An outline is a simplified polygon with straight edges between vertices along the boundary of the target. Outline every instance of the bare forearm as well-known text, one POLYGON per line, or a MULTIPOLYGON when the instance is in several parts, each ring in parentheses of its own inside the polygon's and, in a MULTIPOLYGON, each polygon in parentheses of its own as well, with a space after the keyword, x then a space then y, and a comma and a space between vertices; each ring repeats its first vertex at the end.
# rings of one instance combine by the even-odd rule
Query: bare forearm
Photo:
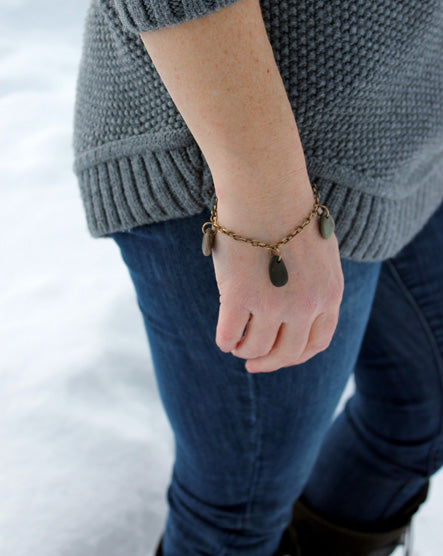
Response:
MULTIPOLYGON (((269 243, 279 241, 307 216, 313 205, 313 195, 295 119, 265 29, 258 0, 237 0, 237 2, 207 15, 174 26, 143 32, 141 37, 166 87, 208 162, 219 201, 217 211, 219 223, 240 235, 269 243)), ((291 278, 283 288, 276 288, 270 283, 268 269, 269 259, 264 250, 218 233, 212 251, 215 275, 220 293, 220 309, 216 333, 216 343, 224 351, 253 361, 247 370, 262 372, 304 362, 328 345, 336 326, 343 287, 338 244, 335 237, 325 242, 316 226, 312 222, 300 235, 285 245, 283 255, 291 278)))
POLYGON ((304 172, 305 161, 294 117, 265 29, 258 0, 239 0, 233 4, 208 15, 174 26, 141 33, 141 37, 154 64, 173 100, 201 149, 210 167, 218 193, 239 189, 240 182, 244 193, 261 195, 260 187, 268 189, 270 175, 276 184, 287 179, 289 175, 304 172), (233 170, 228 178, 225 171, 228 164, 233 170), (263 176, 262 186, 256 179, 263 176))

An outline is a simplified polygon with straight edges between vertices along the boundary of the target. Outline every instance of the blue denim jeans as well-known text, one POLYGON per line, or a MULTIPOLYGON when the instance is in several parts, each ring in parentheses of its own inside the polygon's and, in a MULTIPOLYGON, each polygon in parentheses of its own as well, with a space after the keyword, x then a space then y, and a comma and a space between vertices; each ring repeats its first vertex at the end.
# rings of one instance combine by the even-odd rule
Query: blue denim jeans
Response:
POLYGON ((175 459, 167 494, 168 509, 163 542, 164 556, 271 556, 279 546, 280 537, 291 516, 291 505, 302 493, 309 504, 327 514, 364 523, 376 523, 394 515, 443 463, 443 203, 415 238, 395 257, 381 262, 361 262, 341 258, 345 284, 338 325, 329 347, 306 362, 269 373, 249 374, 244 367, 245 360, 221 351, 214 342, 220 302, 212 258, 201 254, 202 225, 211 216, 207 209, 198 215, 151 224, 112 234, 130 274, 143 318, 151 353, 158 391, 174 435, 175 459), (333 415, 351 373, 355 378, 355 392, 334 420, 333 415))

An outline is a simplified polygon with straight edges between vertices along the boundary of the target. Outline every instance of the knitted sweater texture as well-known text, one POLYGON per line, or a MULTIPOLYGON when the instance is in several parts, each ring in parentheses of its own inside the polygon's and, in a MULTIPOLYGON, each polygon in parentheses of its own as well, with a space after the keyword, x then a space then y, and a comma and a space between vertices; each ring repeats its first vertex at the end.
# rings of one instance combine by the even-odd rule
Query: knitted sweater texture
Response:
MULTIPOLYGON (((277 0, 260 0, 263 20, 298 127, 310 179, 317 184, 321 202, 327 206, 334 217, 341 256, 359 261, 379 261, 394 256, 421 230, 443 199, 443 0, 277 0)), ((159 76, 138 33, 184 22, 218 10, 238 0, 92 0, 85 18, 82 52, 77 79, 73 137, 74 163, 89 232, 94 237, 109 237, 110 233, 171 219, 194 215, 212 207, 215 194, 211 173, 203 154, 159 76)))

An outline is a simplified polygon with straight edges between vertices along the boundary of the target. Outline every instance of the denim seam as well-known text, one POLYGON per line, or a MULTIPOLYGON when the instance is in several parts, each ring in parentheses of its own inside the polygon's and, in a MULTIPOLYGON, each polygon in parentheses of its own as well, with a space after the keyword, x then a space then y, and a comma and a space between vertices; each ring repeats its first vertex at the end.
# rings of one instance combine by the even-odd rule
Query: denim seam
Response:
MULTIPOLYGON (((389 259, 386 263, 394 279, 397 283, 412 306, 418 317, 431 347, 432 352, 436 362, 436 369, 439 370, 438 376, 440 385, 440 407, 443 408, 443 359, 440 353, 431 328, 421 308, 410 290, 402 278, 393 261, 389 259)), ((439 444, 440 438, 443 432, 443 424, 442 411, 440 411, 440 415, 439 432, 437 437, 431 445, 427 469, 428 474, 432 475, 436 470, 434 465, 439 451, 439 444)))
POLYGON ((256 388, 254 375, 248 372, 247 375, 249 386, 249 390, 251 402, 251 414, 252 422, 250 443, 255 445, 256 449, 253 458, 252 470, 250 480, 250 485, 248 497, 248 502, 242 525, 245 525, 248 518, 250 518, 253 504, 253 494, 258 483, 260 463, 259 455, 262 449, 261 435, 259 429, 259 423, 256 388))
MULTIPOLYGON (((244 527, 251 514, 251 510, 253 503, 253 494, 257 484, 258 484, 259 470, 259 456, 261 449, 261 438, 258 427, 257 397, 255 391, 255 387, 254 376, 250 373, 246 371, 246 377, 248 381, 251 406, 251 434, 249 438, 249 442, 256 447, 253 457, 253 461, 251 467, 250 485, 248 493, 248 501, 245 513, 241 522, 241 527, 244 527)), ((234 541, 238 538, 238 533, 233 533, 231 536, 227 537, 227 545, 234 541)), ((225 547, 216 556, 229 556, 225 547)))
POLYGON ((252 425, 251 430, 250 443, 255 445, 255 451, 253 455, 253 461, 251 467, 250 483, 248 497, 248 502, 245 514, 243 518, 242 526, 245 526, 252 513, 253 501, 253 494, 255 491, 258 483, 260 464, 260 460, 259 456, 262 450, 262 441, 259 426, 259 420, 257 398, 256 385, 255 376, 247 371, 247 377, 249 385, 249 389, 251 404, 251 419, 252 425))

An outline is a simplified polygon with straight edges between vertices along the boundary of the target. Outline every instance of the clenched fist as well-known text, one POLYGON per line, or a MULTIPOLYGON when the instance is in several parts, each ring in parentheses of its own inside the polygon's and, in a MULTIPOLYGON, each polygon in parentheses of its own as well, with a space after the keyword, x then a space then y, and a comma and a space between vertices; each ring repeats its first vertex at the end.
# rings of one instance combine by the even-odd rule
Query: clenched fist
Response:
MULTIPOLYGON (((281 253, 288 271, 289 280, 283 287, 276 287, 271 283, 268 270, 271 254, 270 250, 236 240, 221 232, 217 232, 212 253, 216 278, 220 294, 220 306, 216 334, 216 343, 222 351, 247 359, 245 367, 250 372, 270 372, 280 368, 302 363, 328 347, 337 325, 344 284, 337 239, 334 233, 327 240, 320 235, 319 218, 316 214, 306 228, 287 243, 281 246, 281 253)), ((243 236, 271 243, 277 242, 304 220, 313 207, 314 199, 308 180, 302 185, 298 184, 297 200, 291 202, 290 197, 283 208, 283 201, 268 205, 233 203, 229 197, 218 203, 218 222, 243 236)))

